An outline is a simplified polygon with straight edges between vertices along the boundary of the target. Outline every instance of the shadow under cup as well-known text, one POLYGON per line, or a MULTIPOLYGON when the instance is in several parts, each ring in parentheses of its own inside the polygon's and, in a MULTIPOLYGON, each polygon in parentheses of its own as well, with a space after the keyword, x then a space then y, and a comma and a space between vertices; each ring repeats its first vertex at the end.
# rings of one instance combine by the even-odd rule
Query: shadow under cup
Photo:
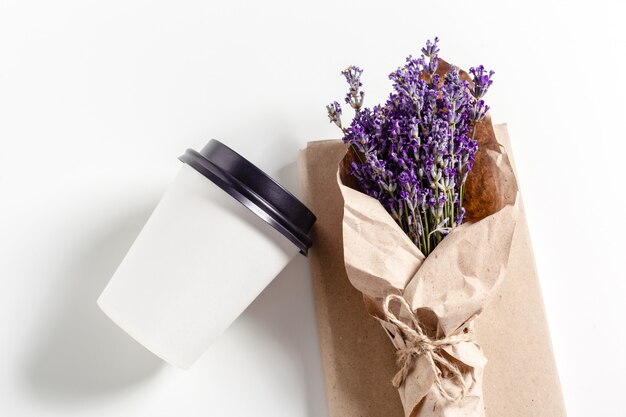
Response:
POLYGON ((308 234, 315 220, 313 213, 283 187, 238 154, 219 142, 212 139, 200 152, 189 150, 179 159, 185 162, 99 298, 98 305, 114 322, 140 343, 166 361, 182 368, 189 368, 202 354, 216 337, 221 334, 299 252, 306 255, 311 243, 308 234))

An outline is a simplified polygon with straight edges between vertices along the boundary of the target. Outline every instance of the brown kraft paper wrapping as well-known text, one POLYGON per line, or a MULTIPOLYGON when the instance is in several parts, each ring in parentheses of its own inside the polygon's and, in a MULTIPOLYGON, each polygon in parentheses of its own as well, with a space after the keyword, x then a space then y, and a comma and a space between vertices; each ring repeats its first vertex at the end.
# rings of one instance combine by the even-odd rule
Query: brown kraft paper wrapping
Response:
MULTIPOLYGON (((337 184, 337 165, 346 153, 346 147, 339 141, 312 142, 298 157, 304 198, 318 218, 314 231, 314 244, 310 257, 330 417, 368 417, 414 415, 427 416, 480 416, 485 408, 488 416, 542 416, 559 417, 565 415, 523 211, 517 210, 515 181, 505 152, 501 152, 495 138, 508 147, 508 137, 505 125, 500 125, 484 136, 477 167, 491 167, 479 174, 484 180, 474 186, 472 201, 481 203, 467 209, 472 221, 452 232, 426 260, 410 242, 394 235, 395 224, 380 205, 368 204, 364 215, 346 210, 347 219, 342 228, 343 206, 341 191, 348 194, 348 203, 354 198, 369 197, 337 184), (422 307, 415 313, 440 336, 457 331, 477 313, 495 290, 495 297, 475 321, 475 336, 485 354, 473 343, 466 342, 444 348, 472 382, 468 395, 457 404, 446 403, 432 386, 433 372, 418 358, 399 392, 390 383, 398 369, 394 347, 376 319, 367 312, 381 318, 381 298, 388 292, 402 293, 409 303, 422 307), (356 233, 346 240, 366 249, 346 249, 345 265, 342 233, 356 233), (464 262, 467 252, 489 254, 481 262, 464 262), (365 296, 352 286, 346 274, 346 264, 354 284, 365 296), (485 355, 489 360, 481 385, 485 355), (380 245, 391 237, 394 245, 380 245), (502 280, 507 262, 506 279, 502 280), (405 414, 402 403, 408 406, 405 414), (481 394, 484 390, 484 406, 481 394)), ((395 326, 385 323, 396 346, 403 340, 393 336, 395 326)), ((444 378, 443 385, 452 390, 451 383, 444 378)))

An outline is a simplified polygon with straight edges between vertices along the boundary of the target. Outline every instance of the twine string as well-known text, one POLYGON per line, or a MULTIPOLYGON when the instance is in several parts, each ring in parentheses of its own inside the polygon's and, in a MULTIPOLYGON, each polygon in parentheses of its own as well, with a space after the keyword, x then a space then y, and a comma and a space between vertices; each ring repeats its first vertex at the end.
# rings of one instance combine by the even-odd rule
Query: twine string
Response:
POLYGON ((407 301, 401 295, 391 294, 384 299, 383 308, 386 320, 396 326, 404 334, 405 347, 397 350, 398 362, 400 369, 393 378, 392 383, 397 388, 405 381, 417 358, 421 356, 426 357, 435 376, 434 383, 443 397, 452 402, 457 402, 465 397, 470 388, 457 366, 440 353, 445 346, 452 346, 462 342, 474 342, 473 334, 464 332, 437 339, 428 337, 418 319, 415 315, 407 301), (395 300, 399 302, 407 311, 414 327, 412 327, 400 320, 390 309, 390 303, 395 300), (461 392, 456 394, 445 388, 442 383, 442 369, 446 369, 458 383, 461 388, 461 392))

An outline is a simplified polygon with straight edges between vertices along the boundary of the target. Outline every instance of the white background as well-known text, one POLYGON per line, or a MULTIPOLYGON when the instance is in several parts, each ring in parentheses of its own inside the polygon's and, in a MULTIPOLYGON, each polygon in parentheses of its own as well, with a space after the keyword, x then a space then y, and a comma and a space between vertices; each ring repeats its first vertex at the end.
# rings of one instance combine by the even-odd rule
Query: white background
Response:
POLYGON ((481 63, 496 70, 495 84, 488 98, 495 122, 508 121, 568 412, 571 417, 624 416, 623 401, 626 341, 624 334, 626 276, 625 257, 626 90, 624 76, 626 34, 622 2, 587 1, 447 2, 333 2, 81 1, 1 1, 0 16, 0 416, 325 416, 326 412, 309 279, 304 257, 293 262, 190 371, 184 372, 162 364, 108 321, 94 304, 97 297, 179 166, 176 157, 188 147, 198 147, 211 137, 223 140, 274 174, 289 165, 308 140, 337 137, 337 132, 326 120, 324 105, 334 99, 341 100, 346 89, 338 72, 351 63, 363 66, 367 105, 383 100, 391 85, 385 76, 435 33, 441 37, 442 56, 464 68, 481 63))

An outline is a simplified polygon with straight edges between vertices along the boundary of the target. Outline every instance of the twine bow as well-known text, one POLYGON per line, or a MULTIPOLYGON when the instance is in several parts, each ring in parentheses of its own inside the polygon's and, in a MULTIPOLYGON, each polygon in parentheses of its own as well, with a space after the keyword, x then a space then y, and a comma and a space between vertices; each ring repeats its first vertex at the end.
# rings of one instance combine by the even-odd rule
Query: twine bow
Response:
POLYGON ((414 361, 420 356, 425 356, 428 360, 435 376, 434 382, 442 396, 449 401, 456 402, 465 397, 470 387, 466 382, 457 366, 440 353, 443 347, 455 345, 462 342, 474 342, 473 335, 465 332, 448 336, 440 339, 432 339, 426 335, 418 319, 405 299, 401 295, 391 294, 385 298, 383 306, 386 320, 399 328, 404 335, 405 347, 397 350, 398 362, 402 366, 392 380, 394 386, 398 388, 406 379, 413 366, 414 361), (442 383, 442 368, 447 369, 458 382, 461 387, 461 393, 456 395, 444 387, 442 383), (410 327, 399 319, 395 314, 390 311, 390 305, 393 300, 398 301, 408 312, 414 328, 410 327))

